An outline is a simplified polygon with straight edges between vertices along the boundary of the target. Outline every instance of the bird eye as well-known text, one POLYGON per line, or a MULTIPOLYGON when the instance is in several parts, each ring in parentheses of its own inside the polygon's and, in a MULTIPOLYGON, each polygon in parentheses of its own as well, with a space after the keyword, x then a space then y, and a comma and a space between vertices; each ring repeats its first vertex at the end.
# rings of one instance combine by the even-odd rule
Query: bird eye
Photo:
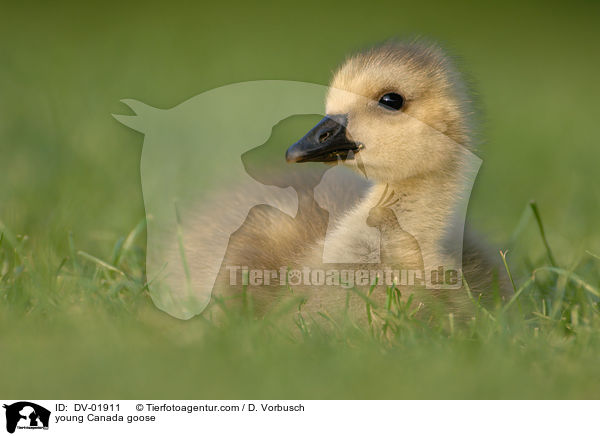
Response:
POLYGON ((396 111, 402 108, 404 104, 404 98, 400 94, 394 93, 387 93, 381 97, 378 103, 382 107, 387 110, 396 111))

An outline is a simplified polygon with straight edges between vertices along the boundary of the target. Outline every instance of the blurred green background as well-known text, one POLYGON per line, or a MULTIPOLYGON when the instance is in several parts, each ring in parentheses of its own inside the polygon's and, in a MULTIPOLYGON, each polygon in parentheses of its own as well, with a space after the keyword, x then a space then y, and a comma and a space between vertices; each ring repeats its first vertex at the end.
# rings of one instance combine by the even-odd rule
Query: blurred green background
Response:
POLYGON ((423 36, 441 43, 456 57, 471 81, 482 111, 481 152, 484 162, 471 203, 471 215, 479 228, 490 231, 493 239, 501 241, 509 235, 528 199, 538 199, 554 243, 599 247, 597 224, 600 217, 600 197, 596 175, 600 153, 595 128, 598 116, 600 58, 598 54, 600 5, 596 2, 547 3, 503 2, 499 5, 458 2, 418 3, 414 2, 270 3, 253 4, 226 1, 206 4, 145 2, 141 3, 3 3, 0 31, 0 130, 1 217, 8 226, 33 238, 61 239, 68 228, 85 247, 102 250, 104 240, 131 227, 143 214, 139 175, 142 136, 118 124, 109 114, 129 112, 118 100, 131 97, 160 108, 169 108, 208 89, 240 81, 262 79, 285 79, 327 84, 332 72, 347 54, 391 37, 423 36))
MULTIPOLYGON (((600 1, 544 2, 453 2, 359 1, 247 2, 227 0, 207 3, 149 2, 2 2, 0 16, 0 219, 15 235, 28 235, 29 258, 53 271, 69 253, 68 234, 71 230, 76 247, 104 259, 109 257, 117 238, 127 234, 144 216, 139 167, 143 136, 115 122, 111 113, 130 113, 118 100, 130 97, 160 108, 170 108, 206 90, 242 80, 283 79, 327 84, 332 72, 347 54, 391 37, 410 38, 420 35, 440 43, 455 55, 472 84, 480 112, 483 163, 470 204, 470 221, 501 247, 509 239, 530 199, 537 199, 556 258, 568 266, 588 250, 600 253, 600 191, 598 184, 600 149, 597 131, 599 88, 600 1)), ((7 305, 0 328, 0 361, 17 371, 13 381, 0 380, 0 396, 161 396, 203 396, 302 395, 306 397, 376 396, 388 383, 365 382, 353 391, 339 386, 328 393, 304 383, 281 364, 271 369, 289 382, 290 391, 278 390, 274 378, 262 385, 222 385, 192 390, 182 379, 150 390, 151 376, 202 364, 205 358, 194 353, 193 337, 180 348, 167 349, 169 340, 154 344, 141 320, 116 328, 113 321, 99 321, 97 334, 83 334, 87 312, 75 303, 66 312, 74 313, 65 326, 48 328, 53 310, 40 310, 43 316, 30 318, 7 305), (75 373, 72 383, 50 382, 48 390, 27 380, 44 370, 36 368, 27 347, 39 346, 42 335, 50 371, 75 373), (120 366, 121 353, 133 352, 129 344, 138 342, 140 349, 120 366), (82 332, 77 338, 62 335, 61 330, 82 332), (136 372, 150 361, 148 373, 136 372), (72 353, 74 362, 60 360, 72 353)), ((526 383, 512 389, 501 383, 483 391, 475 384, 449 389, 445 396, 544 395, 545 390, 527 391, 526 383)), ((161 313, 152 313, 154 328, 165 332, 163 322, 177 329, 177 337, 183 337, 198 324, 176 322, 161 313)), ((536 232, 523 232, 520 255, 538 257, 544 250, 536 232)), ((331 371, 348 360, 333 356, 328 364, 331 371)), ((207 371, 222 367, 215 351, 207 371)), ((248 358, 258 367, 267 356, 248 358)), ((396 394, 408 396, 420 392, 415 389, 396 394)), ((467 359, 457 351, 456 359, 467 359)))

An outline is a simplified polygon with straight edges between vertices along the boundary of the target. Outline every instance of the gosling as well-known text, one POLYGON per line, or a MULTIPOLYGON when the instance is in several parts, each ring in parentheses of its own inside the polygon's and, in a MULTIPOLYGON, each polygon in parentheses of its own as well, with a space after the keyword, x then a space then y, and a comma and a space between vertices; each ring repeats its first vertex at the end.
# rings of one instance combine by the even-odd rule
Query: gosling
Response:
MULTIPOLYGON (((282 265, 292 268, 346 268, 376 270, 388 264, 404 269, 421 271, 443 265, 459 265, 461 284, 458 288, 425 290, 425 286, 398 284, 405 298, 413 292, 422 306, 440 303, 446 311, 462 316, 468 316, 473 305, 468 296, 469 291, 484 302, 510 295, 500 265, 472 233, 464 227, 464 215, 471 185, 478 168, 472 137, 470 100, 460 76, 447 56, 437 46, 418 43, 390 42, 350 57, 334 75, 326 101, 326 117, 284 153, 289 165, 302 165, 306 162, 321 162, 350 170, 355 174, 343 176, 347 182, 329 186, 324 195, 343 212, 333 214, 315 206, 298 212, 296 220, 270 207, 259 206, 252 210, 242 228, 232 236, 213 296, 218 301, 233 301, 244 291, 253 297, 258 316, 273 308, 289 290, 272 286, 246 287, 230 285, 228 265, 245 265, 252 269, 279 270, 282 265), (348 186, 355 186, 355 202, 347 202, 348 186), (339 217, 326 234, 327 220, 334 216, 339 217)), ((303 311, 330 313, 344 311, 356 317, 364 316, 364 301, 355 295, 348 299, 349 291, 345 287, 309 286, 301 284, 291 291, 306 298, 303 311)), ((383 304, 386 297, 385 286, 377 286, 370 298, 383 304)))

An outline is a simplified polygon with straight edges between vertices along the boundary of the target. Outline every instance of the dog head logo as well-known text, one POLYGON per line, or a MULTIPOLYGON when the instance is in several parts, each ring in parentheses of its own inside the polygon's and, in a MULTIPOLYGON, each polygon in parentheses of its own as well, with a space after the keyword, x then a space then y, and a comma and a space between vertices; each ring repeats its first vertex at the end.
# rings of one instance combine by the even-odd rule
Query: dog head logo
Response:
POLYGON ((6 410, 6 429, 10 434, 14 433, 16 429, 48 429, 51 412, 45 408, 34 403, 22 401, 23 402, 17 402, 10 405, 2 405, 6 410))
POLYGON ((322 105, 328 88, 322 85, 284 81, 256 81, 229 85, 202 93, 170 109, 157 109, 135 100, 122 100, 136 115, 113 115, 119 122, 144 134, 140 171, 147 222, 147 246, 146 265, 150 294, 156 306, 177 318, 188 319, 200 313, 210 301, 212 290, 226 252, 230 236, 244 223, 250 209, 264 203, 293 217, 297 211, 297 201, 292 182, 280 183, 262 179, 260 171, 253 171, 254 162, 247 152, 268 142, 274 127, 283 120, 296 115, 323 115, 322 105), (192 223, 216 230, 205 233, 206 238, 189 243, 194 231, 192 223), (233 203, 237 204, 235 208, 227 208, 233 203))
MULTIPOLYGON (((377 151, 385 137, 367 135, 352 127, 353 116, 327 115, 302 137, 278 139, 278 132, 289 124, 315 118, 322 119, 331 88, 310 83, 286 81, 256 81, 229 85, 202 93, 170 109, 158 109, 134 100, 122 100, 136 115, 113 115, 119 122, 144 134, 140 171, 147 225, 146 273, 151 297, 158 308, 179 319, 188 319, 202 312, 209 303, 213 289, 223 273, 232 237, 259 253, 267 252, 275 239, 269 221, 314 230, 323 242, 322 264, 361 264, 367 256, 369 263, 381 263, 381 253, 394 252, 392 244, 386 242, 386 217, 399 207, 407 208, 393 189, 385 190, 375 210, 358 223, 352 235, 360 235, 362 243, 349 245, 366 249, 369 255, 343 246, 348 240, 337 236, 336 227, 346 210, 341 205, 347 198, 350 205, 371 187, 373 181, 385 180, 390 166, 378 158, 377 151), (263 223, 261 237, 244 238, 243 230, 259 228, 263 223), (274 167, 264 169, 264 156, 278 156, 274 167), (347 128, 357 142, 350 147, 344 142, 347 128), (308 162, 319 162, 311 171, 302 171, 308 162), (302 218, 316 215, 317 219, 304 223, 302 218)), ((413 269, 436 272, 441 264, 444 270, 460 271, 462 266, 462 241, 466 209, 471 187, 481 161, 450 138, 418 119, 402 114, 393 118, 385 117, 386 123, 377 130, 413 131, 427 138, 427 143, 436 144, 435 156, 445 156, 444 150, 460 151, 465 183, 452 197, 457 199, 451 209, 453 228, 435 235, 444 248, 438 256, 430 256, 431 247, 418 240, 414 230, 400 223, 393 230, 411 244, 411 251, 418 252, 420 260, 413 269)), ((357 108, 370 107, 372 100, 344 91, 342 101, 352 101, 357 108)), ((429 162, 430 157, 421 150, 417 157, 429 162)))

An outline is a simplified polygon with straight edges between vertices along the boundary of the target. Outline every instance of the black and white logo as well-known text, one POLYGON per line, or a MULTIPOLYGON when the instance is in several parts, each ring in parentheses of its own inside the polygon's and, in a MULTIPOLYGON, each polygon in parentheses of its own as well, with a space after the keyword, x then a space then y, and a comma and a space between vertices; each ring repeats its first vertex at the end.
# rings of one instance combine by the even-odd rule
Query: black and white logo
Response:
POLYGON ((51 412, 43 407, 31 402, 22 401, 7 405, 2 405, 6 410, 6 429, 10 434, 14 433, 16 429, 43 429, 48 430, 51 412))

